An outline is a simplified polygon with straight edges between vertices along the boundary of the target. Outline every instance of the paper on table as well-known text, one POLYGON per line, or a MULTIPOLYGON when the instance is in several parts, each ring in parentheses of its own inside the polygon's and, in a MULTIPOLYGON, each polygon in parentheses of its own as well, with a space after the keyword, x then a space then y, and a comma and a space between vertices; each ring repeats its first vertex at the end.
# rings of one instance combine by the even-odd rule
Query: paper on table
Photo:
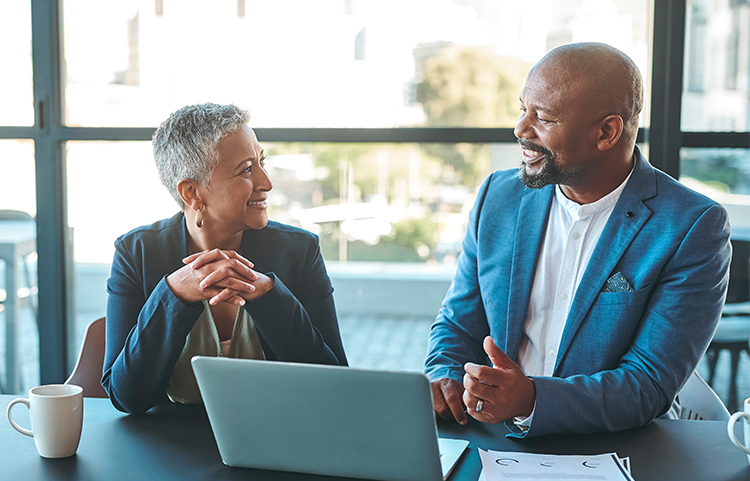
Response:
MULTIPOLYGON (((632 478, 632 473, 630 467, 630 457, 620 458, 618 456, 618 460, 622 466, 627 472, 632 478)), ((484 475, 484 470, 482 469, 478 478, 478 481, 486 481, 486 479, 484 475)))
POLYGON ((492 481, 506 479, 575 479, 605 481, 634 481, 629 472, 623 466, 615 453, 596 455, 552 455, 512 452, 486 451, 479 449, 483 470, 479 480, 492 481))

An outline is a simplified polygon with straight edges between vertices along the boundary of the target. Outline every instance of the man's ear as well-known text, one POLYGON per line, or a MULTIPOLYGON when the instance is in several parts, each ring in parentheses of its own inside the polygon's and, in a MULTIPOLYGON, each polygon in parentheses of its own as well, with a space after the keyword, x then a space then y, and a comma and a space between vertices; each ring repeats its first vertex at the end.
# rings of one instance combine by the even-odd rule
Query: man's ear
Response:
POLYGON ((204 204, 198 189, 199 187, 198 183, 189 179, 181 179, 177 185, 177 190, 182 200, 186 206, 190 206, 193 210, 197 210, 203 208, 204 204))
POLYGON ((608 150, 616 145, 623 131, 624 125, 623 119, 619 115, 613 114, 603 119, 600 124, 600 129, 599 136, 597 140, 597 147, 600 151, 604 151, 608 150))

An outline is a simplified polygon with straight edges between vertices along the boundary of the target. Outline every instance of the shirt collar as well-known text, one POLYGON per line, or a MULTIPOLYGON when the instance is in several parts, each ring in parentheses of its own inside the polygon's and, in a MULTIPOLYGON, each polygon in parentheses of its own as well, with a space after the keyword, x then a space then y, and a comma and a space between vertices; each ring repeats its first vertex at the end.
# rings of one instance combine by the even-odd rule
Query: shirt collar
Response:
POLYGON ((635 158, 630 172, 624 181, 610 193, 598 200, 592 203, 581 205, 567 198, 563 193, 559 184, 555 188, 556 199, 560 204, 570 215, 575 220, 579 220, 603 211, 612 207, 617 203, 621 194, 628 182, 635 168, 635 158))

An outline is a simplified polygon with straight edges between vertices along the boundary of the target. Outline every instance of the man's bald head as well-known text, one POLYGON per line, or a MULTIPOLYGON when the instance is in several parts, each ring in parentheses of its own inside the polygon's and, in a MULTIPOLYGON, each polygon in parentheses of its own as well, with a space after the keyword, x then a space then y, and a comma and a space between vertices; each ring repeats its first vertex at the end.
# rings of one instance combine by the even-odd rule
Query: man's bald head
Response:
POLYGON ((618 114, 623 120, 624 126, 622 140, 630 145, 634 145, 638 127, 638 117, 643 107, 643 81, 639 70, 631 58, 619 50, 606 44, 590 42, 565 45, 552 50, 533 67, 529 75, 542 72, 557 85, 550 85, 551 88, 564 88, 579 100, 583 98, 593 111, 602 117, 612 114, 618 114))

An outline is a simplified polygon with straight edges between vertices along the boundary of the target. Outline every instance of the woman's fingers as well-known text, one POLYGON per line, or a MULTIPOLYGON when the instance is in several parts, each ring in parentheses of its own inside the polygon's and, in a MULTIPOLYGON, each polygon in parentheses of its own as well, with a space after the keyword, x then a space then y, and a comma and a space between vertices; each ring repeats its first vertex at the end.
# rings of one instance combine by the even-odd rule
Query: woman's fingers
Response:
POLYGON ((210 250, 194 254, 182 260, 183 262, 190 265, 193 269, 197 270, 211 262, 222 259, 229 259, 229 256, 223 251, 219 249, 210 250))
POLYGON ((243 306, 245 304, 245 300, 239 296, 237 292, 231 289, 224 289, 210 299, 209 302, 210 305, 216 305, 222 302, 228 302, 239 306, 243 306))
POLYGON ((221 259, 236 259, 250 269, 254 268, 254 264, 234 251, 217 249, 210 250, 196 253, 186 257, 181 261, 186 264, 190 264, 194 269, 198 269, 210 262, 211 262, 221 259))
POLYGON ((200 282, 200 287, 203 288, 219 283, 226 279, 235 279, 241 282, 248 284, 257 280, 259 276, 255 272, 247 268, 237 260, 231 260, 227 261, 221 261, 207 266, 198 273, 204 276, 200 282))
POLYGON ((250 269, 254 268, 254 264, 245 258, 241 255, 234 251, 224 251, 230 258, 235 259, 242 263, 243 264, 249 269, 250 269))
POLYGON ((235 291, 238 295, 242 295, 244 297, 250 294, 256 290, 255 286, 242 281, 235 278, 228 277, 228 278, 223 279, 217 283, 211 285, 210 287, 217 288, 223 290, 229 289, 235 291))
POLYGON ((185 268, 192 273, 193 285, 198 291, 188 297, 197 295, 204 299, 208 299, 212 306, 222 302, 228 302, 240 306, 244 305, 248 298, 264 294, 269 288, 264 284, 272 284, 269 279, 253 270, 254 264, 236 252, 216 249, 193 254, 184 258, 185 268), (270 282, 262 283, 260 293, 254 283, 262 280, 270 282))

